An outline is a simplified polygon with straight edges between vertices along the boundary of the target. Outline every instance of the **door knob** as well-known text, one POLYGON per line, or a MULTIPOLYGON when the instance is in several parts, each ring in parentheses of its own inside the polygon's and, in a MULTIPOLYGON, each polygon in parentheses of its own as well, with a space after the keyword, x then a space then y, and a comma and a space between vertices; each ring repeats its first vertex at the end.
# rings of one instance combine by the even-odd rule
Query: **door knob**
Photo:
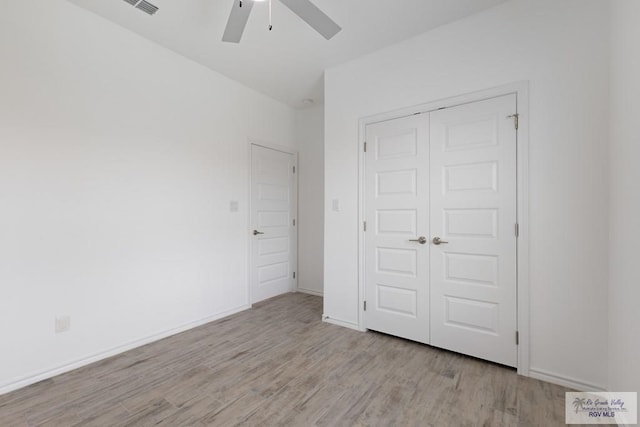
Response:
POLYGON ((438 245, 450 243, 448 241, 444 241, 439 237, 434 237, 432 241, 434 245, 438 245))
POLYGON ((259 235, 265 234, 262 232, 260 232, 256 230, 253 230, 253 234, 254 236, 259 235))
POLYGON ((427 241, 426 237, 422 236, 421 236, 417 239, 411 239, 408 241, 414 242, 418 242, 420 244, 425 244, 427 241))

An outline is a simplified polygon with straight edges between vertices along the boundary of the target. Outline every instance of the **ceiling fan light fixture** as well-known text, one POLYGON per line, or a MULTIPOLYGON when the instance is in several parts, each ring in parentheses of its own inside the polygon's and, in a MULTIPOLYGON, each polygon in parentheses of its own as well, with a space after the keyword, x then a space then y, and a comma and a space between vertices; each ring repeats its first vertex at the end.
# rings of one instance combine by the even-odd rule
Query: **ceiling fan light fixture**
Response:
MULTIPOLYGON (((341 31, 341 27, 336 23, 309 0, 280 0, 280 2, 316 31, 327 40, 333 38, 337 33, 341 31)), ((273 28, 271 19, 272 13, 272 4, 273 0, 234 0, 239 7, 233 7, 222 38, 223 42, 239 43, 247 23, 252 8, 255 2, 268 2, 269 6, 269 31, 273 28)))

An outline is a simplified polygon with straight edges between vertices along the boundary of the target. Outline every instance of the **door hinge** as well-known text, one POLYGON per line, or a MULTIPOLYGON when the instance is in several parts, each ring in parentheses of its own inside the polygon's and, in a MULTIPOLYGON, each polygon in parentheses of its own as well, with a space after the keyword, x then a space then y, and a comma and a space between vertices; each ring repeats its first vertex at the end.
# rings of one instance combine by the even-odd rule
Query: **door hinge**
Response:
POLYGON ((296 221, 297 220, 293 219, 293 226, 296 226, 296 221))
POLYGON ((295 280, 296 276, 296 272, 293 272, 293 277, 295 280))
POLYGON ((293 166, 293 171, 294 175, 296 172, 296 168, 297 167, 293 166))
POLYGON ((367 223, 365 220, 363 223, 363 231, 366 232, 367 230, 367 223))
POLYGON ((513 118, 514 120, 514 126, 517 131, 519 127, 519 115, 520 114, 516 113, 515 114, 507 116, 507 118, 513 118))
POLYGON ((367 150, 367 142, 365 141, 363 145, 364 147, 364 151, 366 154, 367 150))
POLYGON ((517 222, 515 225, 515 236, 518 237, 519 237, 519 225, 517 222))
POLYGON ((519 345, 519 331, 516 331, 515 336, 516 341, 516 345, 519 345))
POLYGON ((363 304, 364 311, 366 311, 367 307, 367 303, 365 300, 363 304))

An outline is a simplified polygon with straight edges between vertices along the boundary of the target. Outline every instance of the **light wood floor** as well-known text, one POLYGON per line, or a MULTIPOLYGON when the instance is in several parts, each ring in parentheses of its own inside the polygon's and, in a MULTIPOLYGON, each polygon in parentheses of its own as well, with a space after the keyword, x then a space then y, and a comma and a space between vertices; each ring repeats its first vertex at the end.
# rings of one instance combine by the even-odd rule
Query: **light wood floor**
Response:
POLYGON ((0 426, 151 426, 213 425, 360 426, 370 425, 427 426, 564 426, 564 388, 539 381, 517 376, 514 370, 374 332, 362 333, 321 322, 322 298, 301 294, 289 294, 259 304, 253 309, 128 352, 0 397, 0 426))

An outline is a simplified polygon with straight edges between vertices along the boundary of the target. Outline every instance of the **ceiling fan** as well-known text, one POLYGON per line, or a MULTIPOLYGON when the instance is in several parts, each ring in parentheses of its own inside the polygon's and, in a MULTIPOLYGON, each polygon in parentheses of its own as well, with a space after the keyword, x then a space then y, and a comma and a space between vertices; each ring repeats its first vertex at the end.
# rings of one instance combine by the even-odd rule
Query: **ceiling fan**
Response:
MULTIPOLYGON (((324 37, 327 41, 337 34, 342 29, 337 24, 309 0, 279 0, 293 12, 324 37)), ((251 11, 255 2, 265 0, 233 0, 234 4, 223 36, 222 41, 226 42, 239 43, 247 23, 251 11)), ((269 29, 272 29, 270 24, 269 29)))

